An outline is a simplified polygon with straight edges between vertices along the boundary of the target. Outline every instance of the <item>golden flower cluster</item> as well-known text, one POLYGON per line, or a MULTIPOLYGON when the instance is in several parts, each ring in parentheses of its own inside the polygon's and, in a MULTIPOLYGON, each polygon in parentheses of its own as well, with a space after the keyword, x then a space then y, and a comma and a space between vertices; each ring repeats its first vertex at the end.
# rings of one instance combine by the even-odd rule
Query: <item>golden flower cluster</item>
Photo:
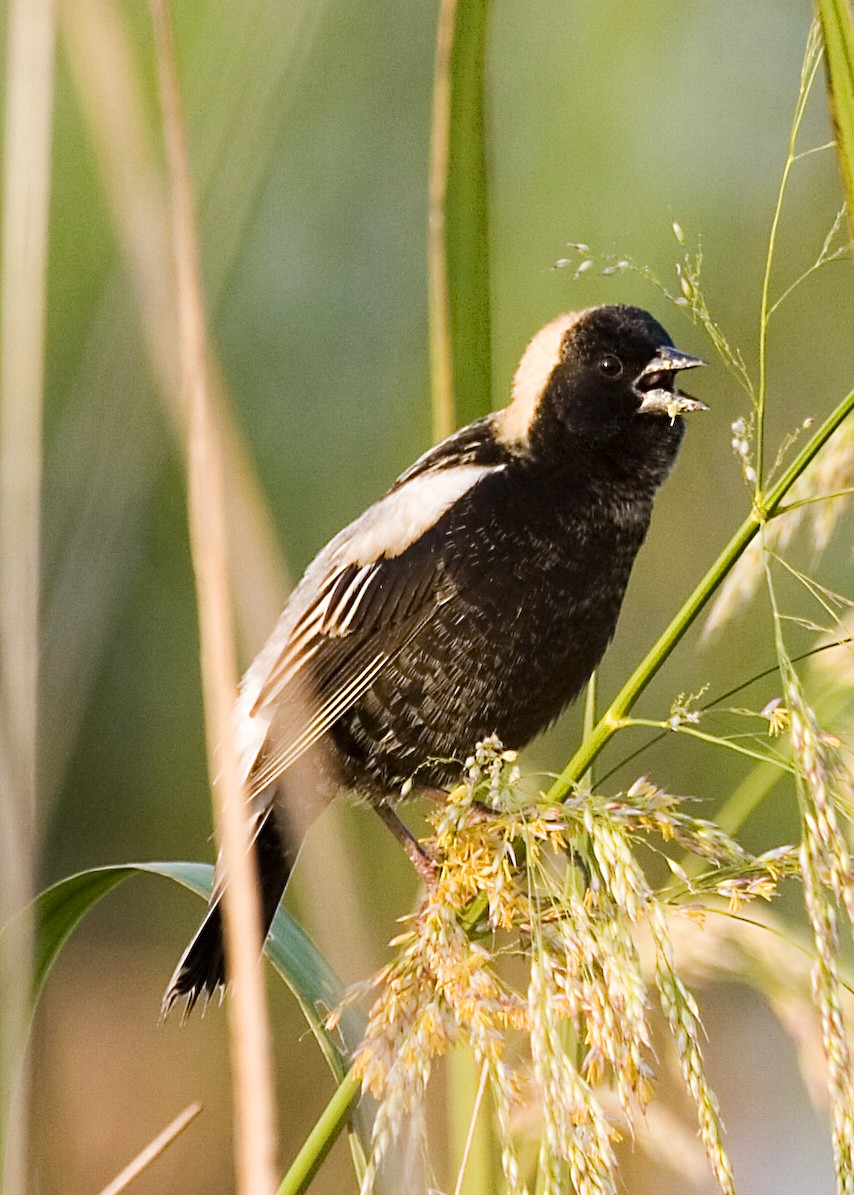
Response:
POLYGON ((777 877, 793 867, 790 851, 754 858, 712 823, 686 814, 680 800, 642 779, 617 798, 580 792, 559 806, 524 794, 515 756, 491 739, 468 762, 466 780, 433 817, 434 835, 425 843, 438 865, 438 880, 395 942, 396 957, 372 982, 377 995, 355 1065, 365 1087, 380 1099, 364 1192, 368 1192, 390 1145, 419 1111, 434 1062, 459 1042, 470 1044, 489 1076, 507 1192, 522 1195, 527 1189, 511 1127, 523 1096, 538 1110, 538 1190, 554 1194, 571 1189, 582 1195, 617 1192, 615 1145, 619 1124, 606 1109, 613 1091, 622 1124, 632 1132, 653 1096, 651 1008, 654 992, 675 1046, 684 1083, 693 1101, 706 1156, 723 1192, 734 1190, 714 1093, 706 1079, 700 1042, 702 1033, 696 1003, 676 970, 669 926, 673 911, 673 888, 656 893, 638 860, 637 840, 680 843, 707 864, 705 872, 682 885, 685 895, 714 894, 733 902, 772 895, 777 877), (654 987, 640 957, 639 935, 652 941, 654 987))

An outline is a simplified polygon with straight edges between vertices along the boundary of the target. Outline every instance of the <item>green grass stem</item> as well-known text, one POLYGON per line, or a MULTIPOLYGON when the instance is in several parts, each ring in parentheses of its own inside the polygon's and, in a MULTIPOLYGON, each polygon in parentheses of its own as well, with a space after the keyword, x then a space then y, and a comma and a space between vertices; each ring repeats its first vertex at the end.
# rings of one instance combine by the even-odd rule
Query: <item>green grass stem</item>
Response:
POLYGON ((625 725, 625 719, 639 697, 670 656, 736 562, 768 519, 772 518, 795 483, 819 452, 854 409, 854 389, 835 408, 796 455, 764 498, 760 506, 754 508, 735 533, 666 629, 631 675, 549 790, 548 798, 555 801, 562 800, 578 782, 617 731, 625 725))
POLYGON ((797 157, 796 145, 807 104, 821 59, 821 46, 817 28, 813 25, 808 38, 793 121, 790 130, 787 155, 780 181, 769 237, 761 294, 758 355, 759 374, 756 395, 756 424, 755 499, 759 501, 764 485, 764 429, 767 388, 767 365, 768 325, 771 311, 770 286, 784 199, 791 171, 797 157))
POLYGON ((277 1195, 299 1195, 306 1190, 320 1166, 349 1120, 352 1110, 361 1090, 361 1083, 352 1069, 347 1073, 304 1143, 278 1188, 277 1195))

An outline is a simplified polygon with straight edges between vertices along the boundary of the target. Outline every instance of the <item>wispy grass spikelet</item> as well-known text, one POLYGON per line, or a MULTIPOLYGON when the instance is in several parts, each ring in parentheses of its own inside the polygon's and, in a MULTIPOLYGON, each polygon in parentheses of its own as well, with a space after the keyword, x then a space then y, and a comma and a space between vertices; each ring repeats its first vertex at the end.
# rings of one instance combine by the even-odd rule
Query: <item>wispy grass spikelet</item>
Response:
POLYGON ((651 929, 656 948, 656 982, 661 999, 661 1006, 673 1037, 683 1079, 696 1108, 701 1137, 712 1170, 722 1191, 734 1195, 735 1187, 732 1168, 723 1143, 723 1132, 717 1099, 706 1077, 702 1052, 699 1042, 701 1023, 696 1002, 680 978, 674 966, 672 946, 660 910, 656 909, 651 919, 651 929))
MULTIPOLYGON (((700 1018, 696 1003, 676 972, 665 919, 625 838, 605 822, 589 817, 585 819, 602 876, 629 919, 636 924, 645 913, 656 949, 656 980, 663 1012, 673 1038, 683 1079, 696 1108, 701 1135, 708 1160, 722 1191, 729 1195, 735 1191, 732 1169, 724 1148, 717 1100, 706 1078, 700 1043, 700 1018)), ((704 835, 700 839, 703 851, 709 848, 704 835)))
POLYGON ((804 697, 794 670, 786 669, 786 698, 791 712, 791 744, 799 765, 798 785, 803 831, 801 859, 805 905, 812 926, 817 956, 813 971, 814 992, 821 1019, 823 1044, 826 1057, 831 1108, 834 1157, 839 1192, 854 1192, 854 1077, 850 1045, 843 1018, 838 963, 838 914, 840 910, 854 923, 854 879, 848 847, 839 829, 833 784, 834 770, 828 757, 829 748, 804 697))
MULTIPOLYGON (((815 496, 818 503, 813 507, 812 524, 812 541, 818 551, 823 551, 827 546, 835 529, 846 511, 854 485, 854 421, 849 419, 817 459, 812 477, 808 476, 809 488, 802 499, 810 503, 815 496)), ((794 501, 802 498, 797 485, 793 494, 794 501)))
MULTIPOLYGON (((713 317, 707 304, 701 281, 703 258, 701 245, 694 249, 686 248, 682 257, 675 265, 675 275, 678 293, 660 280, 653 270, 629 257, 595 253, 588 245, 576 241, 567 246, 577 257, 560 259, 554 264, 557 269, 574 268, 574 278, 595 269, 601 277, 628 272, 638 276, 662 294, 669 302, 683 310, 696 325, 702 329, 726 367, 752 401, 754 397, 754 386, 740 349, 731 342, 720 325, 713 317)), ((674 222, 679 231, 677 238, 681 246, 685 247, 686 240, 683 228, 674 222)))
MULTIPOLYGON (((794 486, 786 511, 767 524, 764 531, 764 550, 780 554, 789 546, 798 531, 805 527, 816 556, 824 551, 841 520, 854 485, 854 421, 848 419, 794 486)), ((708 614, 703 634, 709 636, 720 630, 753 598, 763 578, 763 539, 757 536, 739 559, 726 578, 708 614)), ((733 447, 747 479, 755 478, 749 447, 749 430, 743 419, 733 425, 733 447)))
POLYGON ((568 1169, 573 1189, 581 1195, 616 1195, 616 1161, 612 1144, 614 1131, 590 1085, 582 1076, 565 1048, 560 1019, 555 1014, 566 986, 565 979, 548 950, 532 954, 529 995, 530 1035, 533 1076, 541 1097, 542 1129, 539 1164, 540 1188, 545 1195, 559 1195, 566 1190, 566 1173, 568 1169))

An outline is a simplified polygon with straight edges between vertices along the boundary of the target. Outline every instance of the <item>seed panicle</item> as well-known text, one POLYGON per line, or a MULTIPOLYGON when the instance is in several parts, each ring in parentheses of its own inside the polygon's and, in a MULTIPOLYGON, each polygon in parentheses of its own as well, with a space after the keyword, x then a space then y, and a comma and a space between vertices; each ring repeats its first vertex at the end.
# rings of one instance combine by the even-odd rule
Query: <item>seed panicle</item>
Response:
POLYGON ((848 846, 839 829, 834 781, 836 774, 827 737, 820 731, 813 710, 807 705, 799 680, 791 667, 785 670, 786 698, 791 714, 790 732, 794 756, 799 764, 798 786, 803 832, 800 854, 805 906, 811 923, 817 956, 813 968, 813 993, 820 1015, 831 1107, 833 1144, 838 1190, 846 1195, 854 1190, 854 1074, 850 1046, 843 1018, 838 960, 839 948, 839 911, 854 927, 854 878, 848 846))
MULTIPOLYGON (((466 766, 465 780, 433 816, 434 832, 427 845, 438 866, 438 880, 396 941, 397 955, 375 980, 376 998, 355 1064, 364 1086, 380 1099, 364 1193, 369 1192, 390 1146, 423 1102, 433 1063, 459 1042, 469 1043, 490 1077, 506 1192, 529 1195, 513 1130, 524 1099, 538 1109, 540 1191, 561 1192, 569 1181, 577 1195, 610 1195, 618 1190, 616 1143, 622 1126, 632 1134, 654 1095, 651 992, 655 992, 676 1049, 683 1081, 695 1105, 701 1141, 721 1191, 735 1190, 716 1100, 705 1074, 698 1009, 675 966, 669 919, 679 912, 672 895, 653 890, 634 849, 639 839, 679 843, 711 864, 690 890, 737 903, 772 895, 778 877, 791 871, 791 857, 782 850, 755 859, 713 823, 685 814, 680 800, 643 778, 615 798, 580 792, 558 806, 523 792, 516 757, 494 739, 481 744, 466 766), (486 935, 472 940, 459 917, 477 899, 485 902, 486 935), (648 974, 638 942, 644 935, 653 942, 653 975, 648 974), (518 984, 519 959, 526 960, 527 982, 518 984), (620 1118, 609 1111, 612 1090, 620 1118)), ((682 914, 697 918, 693 906, 682 914)))

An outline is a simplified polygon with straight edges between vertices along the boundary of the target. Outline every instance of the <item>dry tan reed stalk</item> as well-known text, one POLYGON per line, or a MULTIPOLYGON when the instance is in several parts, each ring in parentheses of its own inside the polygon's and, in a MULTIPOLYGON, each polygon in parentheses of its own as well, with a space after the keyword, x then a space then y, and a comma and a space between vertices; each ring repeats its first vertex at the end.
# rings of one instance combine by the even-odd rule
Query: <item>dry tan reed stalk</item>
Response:
MULTIPOLYGON (((165 188, 145 117, 143 92, 127 35, 117 10, 105 0, 61 0, 62 28, 77 89, 92 136, 115 227, 142 318, 141 330, 168 418, 183 443, 186 411, 180 400, 179 365, 175 336, 174 283, 170 250, 165 188)), ((269 515, 244 442, 227 403, 219 370, 210 352, 208 369, 212 408, 229 464, 226 479, 231 574, 244 639, 253 653, 279 613, 287 587, 269 515)))
POLYGON ((15 874, 28 855, 35 825, 41 483, 42 479, 42 416, 53 71, 53 20, 51 0, 15 0, 9 15, 6 141, 3 206, 2 345, 0 384, 0 562, 3 566, 0 593, 0 674, 2 678, 2 739, 4 766, 10 786, 5 798, 13 803, 17 832, 3 845, 16 848, 4 862, 3 872, 15 874))
POLYGON ((108 1186, 101 1191, 99 1195, 121 1195, 145 1170, 149 1168, 186 1129, 201 1112, 203 1107, 197 1103, 193 1103, 182 1112, 135 1157, 108 1186))
MULTIPOLYGON (((5 159, 4 168, 0 370, 0 684, 0 924, 5 924, 31 897, 37 833, 37 763, 42 457, 42 418, 54 61, 54 21, 52 0, 11 0, 7 17, 5 159)), ((28 1075, 24 1064, 32 961, 32 925, 26 917, 4 939, 0 960, 0 986, 4 995, 0 1039, 0 1139, 5 1147, 0 1185, 10 1195, 27 1190, 28 1075)))
MULTIPOLYGON (((71 71, 93 142, 117 238, 136 297, 146 350, 170 424, 183 447, 185 436, 175 333, 174 290, 168 236, 167 196, 145 114, 143 87, 122 14, 107 0, 60 0, 61 29, 71 71)), ((255 652, 279 616, 288 587, 273 522, 248 450, 231 409, 226 386, 209 345, 208 374, 213 386, 213 408, 223 442, 230 572, 240 639, 247 659, 255 652)), ((362 898, 349 843, 341 826, 342 812, 333 808, 324 821, 324 870, 298 870, 293 881, 300 907, 308 919, 324 905, 328 875, 334 875, 347 907, 356 907, 362 898)), ((355 918, 346 942, 344 965, 355 973, 367 971, 370 949, 363 929, 365 918, 355 918)), ((226 228, 222 212, 216 229, 217 261, 211 264, 212 291, 223 286, 223 274, 234 252, 235 232, 226 228)), ((258 171, 257 153, 240 175, 241 192, 229 195, 229 212, 247 202, 254 186, 251 171, 258 171)), ((140 436, 135 436, 129 445, 124 439, 108 452, 109 461, 120 461, 119 478, 126 479, 134 470, 123 462, 127 452, 139 453, 140 436)), ((308 926, 322 948, 326 926, 316 921, 308 926)), ((75 658, 64 671, 79 676, 81 665, 75 658)), ((68 644, 67 625, 63 624, 62 649, 68 644)), ((110 491, 122 481, 111 477, 110 491)), ((64 761, 57 760, 58 775, 64 761)))
POLYGON ((228 1005, 234 1094, 237 1186, 242 1195, 273 1195, 276 1185, 276 1133, 269 1029, 261 968, 260 902, 250 860, 246 805, 232 728, 232 713, 237 684, 229 592, 221 441, 211 411, 205 322, 199 275, 192 193, 168 0, 152 0, 157 64, 169 165, 182 379, 188 407, 188 513, 193 564, 196 575, 208 756, 222 856, 229 879, 223 901, 226 956, 234 990, 228 1005))

